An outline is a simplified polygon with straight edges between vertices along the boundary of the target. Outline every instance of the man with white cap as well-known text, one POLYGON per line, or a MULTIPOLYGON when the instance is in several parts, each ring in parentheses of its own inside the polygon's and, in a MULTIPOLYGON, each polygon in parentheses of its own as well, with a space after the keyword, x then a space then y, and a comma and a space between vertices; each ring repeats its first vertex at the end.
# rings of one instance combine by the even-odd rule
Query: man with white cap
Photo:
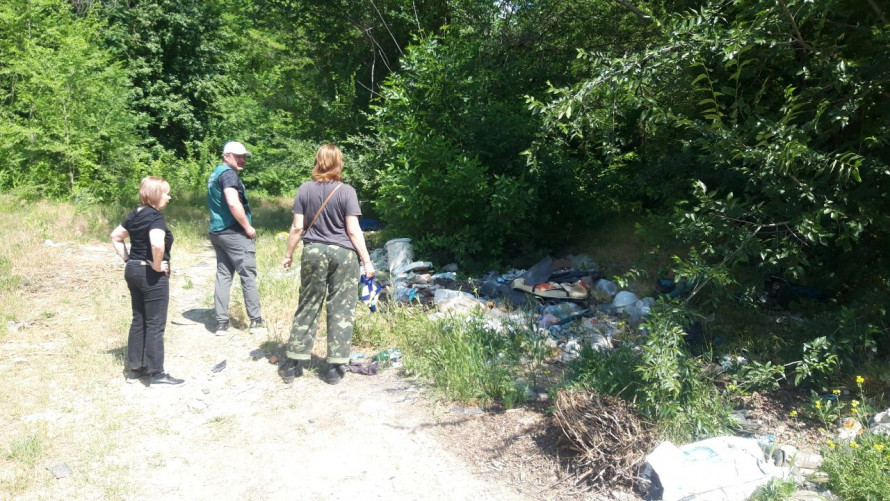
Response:
POLYGON ((241 142, 232 141, 225 144, 222 156, 222 163, 215 168, 208 181, 208 206, 210 214, 210 240, 216 253, 217 267, 214 296, 214 307, 217 324, 215 335, 228 335, 230 290, 235 272, 239 275, 248 317, 250 321, 249 332, 253 334, 264 334, 266 329, 261 313, 260 302, 257 284, 255 229, 252 225, 251 212, 245 188, 239 176, 250 153, 241 142))

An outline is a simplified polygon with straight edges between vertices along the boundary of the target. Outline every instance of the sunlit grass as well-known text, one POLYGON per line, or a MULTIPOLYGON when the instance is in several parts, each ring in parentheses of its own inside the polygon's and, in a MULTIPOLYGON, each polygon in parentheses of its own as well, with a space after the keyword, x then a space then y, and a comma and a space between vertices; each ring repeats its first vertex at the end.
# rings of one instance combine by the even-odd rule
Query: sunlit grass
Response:
MULTIPOLYGON (((64 457, 64 463, 102 466, 105 455, 130 439, 129 430, 119 425, 125 420, 114 399, 115 392, 104 383, 121 373, 130 314, 128 292, 123 279, 123 265, 110 246, 108 235, 132 207, 95 207, 57 202, 21 202, 8 195, 0 195, 5 217, 0 219, 0 273, 4 277, 0 297, 0 365, 9 383, 0 394, 0 406, 4 414, 4 426, 0 426, 0 444, 11 444, 0 468, 0 493, 27 494, 48 476, 47 460, 64 457), (73 414, 80 417, 75 422, 67 419, 73 414)), ((101 481, 99 476, 80 476, 73 482, 89 491, 119 492, 117 487, 88 484, 101 481)))

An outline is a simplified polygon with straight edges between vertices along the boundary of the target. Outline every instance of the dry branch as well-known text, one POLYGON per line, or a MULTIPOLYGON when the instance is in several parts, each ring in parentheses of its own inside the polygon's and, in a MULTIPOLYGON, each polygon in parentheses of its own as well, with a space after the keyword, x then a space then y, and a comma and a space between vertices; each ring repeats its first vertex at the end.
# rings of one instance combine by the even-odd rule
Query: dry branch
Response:
POLYGON ((568 448, 576 454, 574 462, 578 471, 577 482, 586 482, 592 490, 601 490, 621 486, 633 489, 637 479, 637 472, 651 443, 651 433, 648 425, 638 416, 629 403, 617 397, 572 389, 561 391, 555 399, 554 421, 562 431, 568 448))

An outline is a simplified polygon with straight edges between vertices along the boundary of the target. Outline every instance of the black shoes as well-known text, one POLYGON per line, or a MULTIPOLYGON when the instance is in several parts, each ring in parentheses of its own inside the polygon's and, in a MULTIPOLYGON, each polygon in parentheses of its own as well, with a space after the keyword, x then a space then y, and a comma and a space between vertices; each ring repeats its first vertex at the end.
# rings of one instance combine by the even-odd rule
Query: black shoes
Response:
POLYGON ((216 327, 215 334, 217 336, 224 336, 228 335, 228 330, 229 326, 228 322, 219 322, 216 327))
POLYGON ((147 376, 144 368, 140 368, 136 369, 128 369, 124 371, 125 379, 127 383, 134 383, 139 381, 143 378, 147 376))
POLYGON ((253 335, 264 335, 268 333, 265 323, 262 318, 260 318, 255 320, 251 320, 249 328, 249 333, 253 335))
POLYGON ((175 378, 166 373, 158 373, 151 376, 149 380, 149 386, 160 385, 165 385, 176 386, 184 384, 184 379, 175 378))
POLYGON ((149 374, 144 367, 143 368, 133 369, 128 369, 123 372, 127 383, 134 383, 138 381, 146 381, 148 386, 163 385, 178 386, 184 383, 184 379, 175 378, 166 373, 161 373, 149 374))
MULTIPOLYGON (((285 357, 284 361, 279 365, 278 372, 285 384, 291 384, 295 378, 303 376, 304 372, 303 364, 308 361, 292 359, 285 357)), ((346 373, 346 368, 345 364, 330 364, 326 372, 322 375, 322 379, 327 383, 333 385, 340 383, 346 373)))
POLYGON ((301 361, 285 357, 284 361, 279 367, 278 372, 285 384, 291 384, 296 377, 301 377, 304 373, 301 361))
POLYGON ((345 364, 331 364, 325 374, 323 379, 327 383, 333 385, 339 384, 345 375, 346 371, 345 364))

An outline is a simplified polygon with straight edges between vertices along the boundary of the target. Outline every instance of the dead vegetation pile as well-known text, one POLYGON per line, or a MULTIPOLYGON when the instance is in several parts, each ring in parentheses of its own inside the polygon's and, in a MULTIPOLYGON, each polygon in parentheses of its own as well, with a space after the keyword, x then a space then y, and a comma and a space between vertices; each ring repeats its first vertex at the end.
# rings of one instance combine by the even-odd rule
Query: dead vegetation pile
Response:
POLYGON ((567 389, 559 392, 555 400, 553 420, 563 433, 563 447, 576 454, 573 466, 577 473, 577 484, 585 484, 592 490, 598 491, 620 487, 633 489, 638 480, 638 473, 644 461, 646 451, 651 447, 652 435, 649 425, 640 418, 631 405, 618 397, 597 394, 588 390, 567 389))

